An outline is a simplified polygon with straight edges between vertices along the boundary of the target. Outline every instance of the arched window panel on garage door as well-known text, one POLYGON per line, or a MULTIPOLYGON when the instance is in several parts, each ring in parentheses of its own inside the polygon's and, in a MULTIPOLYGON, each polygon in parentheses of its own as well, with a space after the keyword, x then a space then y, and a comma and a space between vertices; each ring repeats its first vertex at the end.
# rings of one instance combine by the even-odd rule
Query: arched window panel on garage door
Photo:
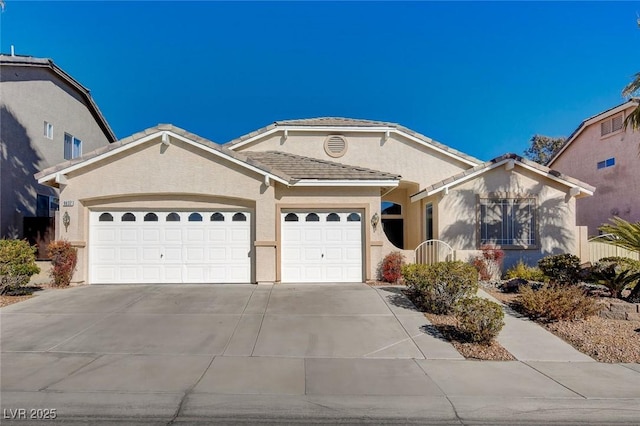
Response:
POLYGON ((348 215, 347 220, 349 222, 360 222, 361 220, 360 214, 356 213, 352 213, 348 215))
POLYGON ((299 218, 297 214, 293 213, 289 213, 284 217, 284 221, 287 222, 298 222, 299 220, 299 218))
POLYGON ((100 214, 99 219, 100 222, 113 222, 114 218, 112 217, 114 216, 109 213, 105 212, 105 213, 100 214))
POLYGON ((327 216, 326 221, 329 222, 340 222, 341 220, 340 215, 339 215, 336 213, 331 213, 327 216))
POLYGON ((225 218, 223 214, 219 212, 216 212, 211 215, 210 220, 213 222, 224 222, 225 220, 225 218))
POLYGON ((243 213, 237 212, 239 213, 235 213, 232 218, 232 221, 237 222, 243 222, 247 221, 247 218, 245 214, 243 213))
POLYGON ((310 213, 306 215, 305 220, 307 222, 319 222, 320 220, 319 216, 315 213, 310 213))
POLYGON ((169 222, 179 222, 181 219, 179 214, 174 212, 167 214, 166 221, 169 222))
POLYGON ((189 215, 188 220, 190 222, 202 222, 203 220, 202 215, 198 213, 194 212, 189 215))
POLYGON ((157 214, 151 212, 145 214, 144 219, 145 222, 156 222, 158 221, 158 217, 157 214))
POLYGON ((135 216, 133 213, 126 213, 122 215, 121 220, 123 222, 134 222, 136 221, 136 217, 135 216))

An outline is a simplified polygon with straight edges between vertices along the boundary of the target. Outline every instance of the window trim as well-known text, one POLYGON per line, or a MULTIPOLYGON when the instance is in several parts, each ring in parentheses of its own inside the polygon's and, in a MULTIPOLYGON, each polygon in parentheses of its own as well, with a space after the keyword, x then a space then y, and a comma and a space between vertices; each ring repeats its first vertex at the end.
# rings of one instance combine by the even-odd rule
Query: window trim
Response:
POLYGON ((82 142, 83 141, 66 132, 64 134, 64 138, 63 155, 65 160, 71 160, 82 156, 82 142))
POLYGON ((53 124, 45 120, 44 123, 44 137, 50 140, 52 140, 54 139, 53 132, 53 124))
POLYGON ((538 196, 530 194, 504 193, 489 193, 487 194, 477 194, 476 199, 476 239, 477 249, 486 244, 490 244, 498 248, 505 250, 536 250, 540 248, 539 222, 538 205, 538 196), (532 232, 533 244, 501 244, 491 241, 483 241, 482 234, 482 210, 483 200, 506 200, 531 200, 531 211, 533 223, 533 228, 532 232))

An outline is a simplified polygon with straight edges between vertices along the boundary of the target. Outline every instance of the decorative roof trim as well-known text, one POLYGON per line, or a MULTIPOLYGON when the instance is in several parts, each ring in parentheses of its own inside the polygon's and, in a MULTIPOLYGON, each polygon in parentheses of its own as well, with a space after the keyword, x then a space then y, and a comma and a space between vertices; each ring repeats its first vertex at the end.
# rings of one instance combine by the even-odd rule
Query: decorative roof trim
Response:
POLYGON ((422 190, 410 196, 411 201, 415 202, 443 191, 447 193, 449 189, 453 187, 475 178, 480 175, 504 165, 516 165, 549 179, 568 187, 574 192, 579 191, 575 196, 591 196, 595 193, 595 188, 589 185, 571 178, 571 180, 564 178, 560 173, 550 169, 546 166, 529 164, 530 162, 514 154, 506 154, 477 167, 463 172, 422 190))
POLYGON ((545 164, 550 167, 562 154, 569 146, 587 127, 604 119, 622 112, 631 107, 636 107, 640 104, 637 100, 631 99, 631 100, 588 118, 581 123, 572 133, 567 140, 554 156, 545 164))

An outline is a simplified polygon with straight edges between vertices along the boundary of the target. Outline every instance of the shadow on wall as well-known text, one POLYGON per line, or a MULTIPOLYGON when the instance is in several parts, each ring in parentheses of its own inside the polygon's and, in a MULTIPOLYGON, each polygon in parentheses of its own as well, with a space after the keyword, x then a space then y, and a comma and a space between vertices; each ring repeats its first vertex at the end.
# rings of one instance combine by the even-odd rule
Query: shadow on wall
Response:
MULTIPOLYGON (((536 219, 537 231, 535 235, 537 240, 538 249, 533 250, 505 249, 504 270, 512 266, 521 260, 530 265, 535 265, 539 259, 546 256, 574 251, 575 237, 575 228, 564 226, 564 218, 570 213, 568 199, 563 196, 556 196, 552 198, 545 198, 549 193, 549 187, 539 183, 534 186, 525 190, 517 190, 517 193, 535 195, 539 198, 536 210, 536 219)), ((448 214, 453 215, 450 224, 444 227, 439 238, 450 244, 455 250, 479 250, 477 231, 477 193, 490 191, 474 189, 466 190, 452 191, 445 197, 449 197, 446 207, 448 214)), ((514 188, 501 187, 491 188, 491 192, 514 192, 514 188)), ((487 188, 486 181, 482 178, 481 188, 487 188)), ((523 211, 517 211, 518 214, 527 214, 523 211)))
MULTIPOLYGON (((33 175, 39 171, 39 163, 43 160, 34 148, 25 128, 4 104, 0 109, 0 225, 0 237, 11 238, 23 238, 23 229, 22 217, 27 216, 36 216, 37 183, 33 175)), ((43 193, 50 194, 50 190, 44 188, 43 193)))

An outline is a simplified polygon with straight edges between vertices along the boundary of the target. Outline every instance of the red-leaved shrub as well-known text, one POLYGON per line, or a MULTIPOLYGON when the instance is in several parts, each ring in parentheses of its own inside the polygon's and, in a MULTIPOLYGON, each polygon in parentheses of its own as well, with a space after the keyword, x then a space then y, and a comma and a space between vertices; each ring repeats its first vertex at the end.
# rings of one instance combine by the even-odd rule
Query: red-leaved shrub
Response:
POLYGON ((50 275, 53 280, 53 285, 57 287, 64 287, 69 285, 76 267, 77 261, 77 250, 67 241, 57 240, 52 242, 47 246, 48 254, 51 259, 52 267, 50 273, 50 275))
POLYGON ((382 262, 381 269, 382 277, 383 281, 393 283, 397 283, 402 276, 402 267, 404 264, 404 256, 400 251, 396 251, 390 253, 385 256, 382 262))
POLYGON ((481 280, 486 281, 494 279, 499 279, 501 275, 502 263, 505 255, 504 251, 492 245, 481 245, 481 254, 475 257, 472 261, 473 266, 477 269, 481 280))

